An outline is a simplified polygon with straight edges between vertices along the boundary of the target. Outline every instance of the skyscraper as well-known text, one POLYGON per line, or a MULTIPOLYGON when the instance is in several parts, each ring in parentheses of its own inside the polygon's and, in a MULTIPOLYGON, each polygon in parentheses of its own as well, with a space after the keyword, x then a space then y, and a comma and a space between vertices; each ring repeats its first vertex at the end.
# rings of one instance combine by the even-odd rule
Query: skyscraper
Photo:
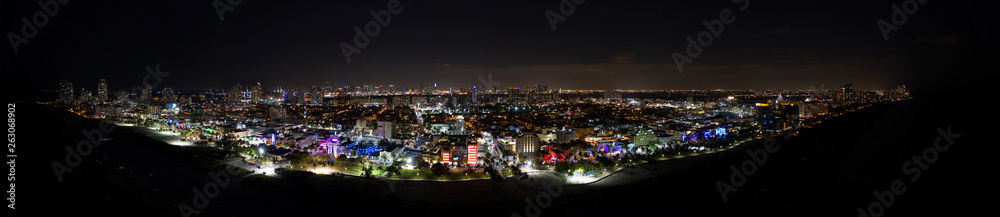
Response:
POLYGON ((242 89, 243 89, 241 85, 240 84, 236 84, 227 94, 227 98, 228 102, 234 104, 243 102, 242 101, 242 89))
POLYGON ((108 87, 105 79, 101 79, 99 80, 98 89, 98 98, 98 102, 104 103, 109 101, 108 94, 108 87))
POLYGON ((315 86, 312 86, 309 95, 310 103, 313 104, 323 104, 324 102, 323 96, 325 95, 323 89, 315 86))
POLYGON ((844 84, 841 88, 840 98, 841 102, 848 104, 852 101, 853 101, 854 96, 853 95, 853 85, 849 83, 848 84, 844 84))
POLYGON ((167 87, 165 87, 162 92, 162 97, 163 95, 162 101, 168 103, 172 103, 177 101, 176 96, 171 88, 167 87))
POLYGON ((89 103, 94 101, 94 97, 92 95, 90 91, 87 91, 83 89, 81 89, 80 100, 85 103, 89 103))
POLYGON ((260 82, 258 82, 254 85, 253 85, 250 87, 251 103, 259 103, 261 100, 261 86, 260 82))
POLYGON ((151 85, 147 83, 142 90, 139 101, 140 103, 149 101, 150 99, 151 101, 151 92, 152 87, 151 85))
POLYGON ((65 103, 72 102, 74 98, 73 89, 73 83, 65 80, 60 81, 60 86, 59 101, 65 103))

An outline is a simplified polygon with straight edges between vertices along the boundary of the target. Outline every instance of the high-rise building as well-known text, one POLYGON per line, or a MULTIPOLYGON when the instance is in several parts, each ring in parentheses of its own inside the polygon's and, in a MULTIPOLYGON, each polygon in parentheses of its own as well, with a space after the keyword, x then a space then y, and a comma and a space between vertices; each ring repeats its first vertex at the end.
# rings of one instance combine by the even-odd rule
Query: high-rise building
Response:
POLYGON ((289 90, 289 91, 285 93, 285 103, 288 104, 303 104, 304 102, 305 92, 301 90, 289 90))
POLYGON ((101 79, 99 80, 98 89, 98 102, 104 103, 109 101, 108 94, 108 87, 105 79, 101 79))
POLYGON ((853 85, 849 83, 842 86, 841 87, 841 92, 839 96, 841 101, 850 104, 850 102, 854 100, 853 85))
POLYGON ((241 85, 240 84, 236 84, 227 94, 227 101, 232 104, 242 103, 243 97, 243 89, 241 85))
POLYGON ((251 103, 257 103, 261 102, 261 86, 260 82, 258 82, 254 85, 253 85, 250 87, 251 103))
POLYGON ((81 89, 80 100, 81 101, 85 103, 93 102, 94 100, 92 99, 94 99, 91 92, 81 89))
POLYGON ((147 102, 151 100, 152 94, 152 87, 151 85, 147 83, 144 87, 141 92, 139 101, 142 102, 147 102))
POLYGON ((774 104, 776 105, 757 106, 758 126, 763 132, 773 133, 776 132, 780 132, 797 126, 799 118, 799 105, 785 104, 774 104))
POLYGON ((507 101, 509 103, 516 103, 521 96, 521 91, 519 87, 516 87, 512 88, 508 88, 507 93, 508 93, 506 102, 507 101))
POLYGON ((74 93, 73 86, 72 82, 66 81, 67 80, 63 80, 60 82, 60 86, 59 101, 65 103, 72 102, 74 99, 74 93))
POLYGON ((311 86, 310 89, 309 97, 311 105, 312 104, 321 104, 325 103, 323 98, 325 94, 323 89, 319 87, 313 86, 311 86))
POLYGON ((165 87, 162 92, 162 101, 168 103, 173 103, 177 101, 176 95, 175 95, 173 90, 171 88, 167 87, 165 87))

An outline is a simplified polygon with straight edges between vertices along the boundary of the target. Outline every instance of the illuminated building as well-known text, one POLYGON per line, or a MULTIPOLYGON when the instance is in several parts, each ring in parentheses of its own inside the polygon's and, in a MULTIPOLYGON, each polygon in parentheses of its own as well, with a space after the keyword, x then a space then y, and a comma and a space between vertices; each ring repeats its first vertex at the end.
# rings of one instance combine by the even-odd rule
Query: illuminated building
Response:
POLYGON ((146 102, 150 100, 151 98, 151 94, 152 88, 150 84, 145 84, 144 88, 141 91, 139 99, 140 102, 146 102))
POLYGON ((474 165, 478 163, 477 159, 478 149, 478 144, 474 141, 470 141, 470 142, 467 146, 467 155, 468 157, 466 162, 470 165, 474 165))
POLYGON ((311 86, 309 96, 310 104, 323 104, 324 102, 324 98, 323 100, 324 94, 324 90, 321 88, 315 86, 311 86))
POLYGON ((559 144, 563 144, 568 143, 575 139, 576 137, 575 138, 576 135, 574 131, 567 129, 563 129, 565 130, 560 130, 556 131, 556 143, 559 144))
POLYGON ((339 141, 338 137, 335 136, 322 141, 321 141, 317 143, 325 152, 327 154, 333 155, 335 156, 340 155, 342 151, 337 148, 339 145, 339 141))
POLYGON ((850 105, 854 98, 853 84, 848 83, 841 86, 841 92, 837 94, 839 94, 839 99, 842 103, 850 105))
POLYGON ((73 86, 72 82, 66 81, 67 80, 63 80, 60 82, 60 86, 59 101, 64 103, 68 103, 73 101, 74 97, 74 93, 73 86))
POLYGON ((799 106, 799 118, 804 119, 808 119, 815 118, 819 116, 826 115, 828 112, 828 106, 824 103, 811 102, 807 102, 799 106))
POLYGON ((537 151, 540 150, 540 146, 541 140, 533 133, 525 133, 518 137, 515 141, 517 154, 521 161, 525 161, 534 159, 537 151))
POLYGON ((255 83, 257 84, 251 86, 250 89, 250 97, 251 103, 259 103, 261 100, 261 86, 260 82, 255 83))
POLYGON ((392 121, 377 121, 377 124, 376 135, 387 139, 391 139, 393 136, 393 128, 394 122, 392 121))
POLYGON ((651 144, 651 143, 655 138, 655 133, 651 130, 641 130, 632 135, 632 139, 633 143, 637 146, 646 146, 651 144))
POLYGON ((171 103, 176 102, 177 99, 176 96, 171 88, 167 87, 165 87, 162 91, 162 101, 164 102, 171 103))
POLYGON ((273 106, 269 108, 269 117, 272 119, 278 119, 278 120, 287 118, 287 112, 286 108, 279 106, 273 106))
POLYGON ((108 87, 105 79, 101 79, 99 80, 98 89, 98 102, 104 103, 109 101, 108 94, 108 87))
POLYGON ((241 85, 240 84, 236 84, 227 94, 227 102, 234 104, 241 103, 243 99, 242 90, 243 89, 241 85))
POLYGON ((440 151, 441 159, 441 163, 447 166, 451 161, 451 149, 449 148, 442 148, 440 151))
POLYGON ((94 101, 92 95, 90 91, 82 90, 81 89, 80 100, 85 103, 94 101))
POLYGON ((465 130, 464 119, 465 118, 461 115, 458 115, 456 118, 455 128, 456 130, 461 132, 465 130))
POLYGON ((758 125, 763 132, 779 132, 797 126, 799 111, 798 105, 790 104, 778 104, 776 105, 757 106, 758 125))

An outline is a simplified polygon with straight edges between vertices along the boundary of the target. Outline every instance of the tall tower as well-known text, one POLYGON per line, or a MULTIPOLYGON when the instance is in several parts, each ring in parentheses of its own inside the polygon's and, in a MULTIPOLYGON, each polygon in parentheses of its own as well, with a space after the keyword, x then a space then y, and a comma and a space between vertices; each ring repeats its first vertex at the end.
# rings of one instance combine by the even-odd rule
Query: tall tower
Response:
POLYGON ((241 85, 240 84, 236 84, 227 94, 227 98, 228 102, 233 104, 242 102, 243 95, 242 94, 243 89, 241 85))
POLYGON ((152 95, 151 92, 152 87, 151 85, 147 83, 142 90, 142 93, 141 91, 139 102, 146 102, 150 100, 151 100, 152 95))
POLYGON ((91 103, 95 100, 94 99, 90 91, 87 91, 83 89, 81 89, 80 100, 85 103, 91 103))
POLYGON ((261 100, 261 86, 260 82, 255 83, 257 84, 251 86, 250 89, 251 99, 251 103, 259 103, 261 100))
POLYGON ((99 80, 98 89, 98 102, 104 103, 109 101, 108 94, 108 87, 105 79, 101 79, 99 80))
POLYGON ((321 104, 325 103, 323 98, 325 94, 323 89, 319 87, 313 86, 309 87, 311 88, 309 95, 311 105, 312 104, 321 104))
POLYGON ((848 83, 841 86, 841 100, 846 103, 850 104, 851 100, 852 102, 854 97, 853 94, 853 84, 848 83))
POLYGON ((177 100, 173 90, 171 88, 167 87, 165 87, 162 91, 162 101, 168 103, 172 103, 177 101, 175 100, 177 100))
POLYGON ((60 81, 60 88, 59 101, 62 102, 72 102, 74 98, 73 89, 73 83, 65 80, 60 81))

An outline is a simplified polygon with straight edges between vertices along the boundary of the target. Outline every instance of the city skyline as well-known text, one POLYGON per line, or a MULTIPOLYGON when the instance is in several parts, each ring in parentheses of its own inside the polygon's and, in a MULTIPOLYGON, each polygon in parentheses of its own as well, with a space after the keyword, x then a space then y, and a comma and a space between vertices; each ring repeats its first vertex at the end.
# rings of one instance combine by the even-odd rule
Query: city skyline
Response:
MULTIPOLYGON (((489 91, 493 89, 474 84, 470 86, 452 87, 437 87, 435 83, 413 83, 406 85, 367 83, 347 84, 326 82, 301 86, 288 86, 274 85, 270 88, 265 88, 262 82, 251 82, 247 84, 258 84, 253 86, 243 86, 243 83, 234 83, 228 87, 221 86, 202 89, 177 89, 170 86, 161 86, 157 88, 153 88, 154 91, 166 88, 174 89, 174 91, 185 91, 192 92, 222 90, 223 91, 230 90, 237 87, 245 92, 253 92, 255 87, 265 91, 285 91, 306 90, 324 87, 333 89, 336 88, 356 88, 367 87, 383 89, 406 90, 412 90, 427 86, 439 91, 443 91, 452 90, 456 91, 463 90, 470 91, 474 89, 489 91)), ((520 86, 499 85, 494 86, 497 91, 509 89, 530 89, 534 87, 544 87, 547 89, 569 91, 683 91, 687 90, 708 91, 747 90, 764 91, 770 90, 777 91, 834 91, 843 87, 841 85, 853 85, 854 83, 847 82, 839 85, 835 84, 828 85, 824 83, 796 89, 775 89, 771 88, 753 89, 725 88, 701 89, 576 89, 550 88, 544 84, 536 84, 520 86)), ((109 88, 105 79, 99 79, 95 89, 105 92, 115 90, 128 90, 123 86, 121 89, 109 88)), ((889 90, 907 86, 906 84, 900 83, 886 88, 865 87, 860 90, 889 90)), ((59 83, 58 88, 42 89, 50 91, 64 88, 59 83)), ((74 81, 60 80, 60 83, 65 82, 76 84, 74 81)), ((79 88, 73 89, 85 90, 89 87, 76 86, 79 88)))
POLYGON ((472 1, 450 0, 247 1, 239 0, 155 1, 97 1, 37 0, 0 2, 0 29, 7 40, 0 47, 0 101, 7 106, 6 131, 6 216, 380 216, 693 216, 963 216, 990 212, 978 182, 992 177, 990 102, 995 37, 991 34, 995 10, 987 1, 865 0, 821 1, 782 0, 646 1, 554 0, 472 1))

